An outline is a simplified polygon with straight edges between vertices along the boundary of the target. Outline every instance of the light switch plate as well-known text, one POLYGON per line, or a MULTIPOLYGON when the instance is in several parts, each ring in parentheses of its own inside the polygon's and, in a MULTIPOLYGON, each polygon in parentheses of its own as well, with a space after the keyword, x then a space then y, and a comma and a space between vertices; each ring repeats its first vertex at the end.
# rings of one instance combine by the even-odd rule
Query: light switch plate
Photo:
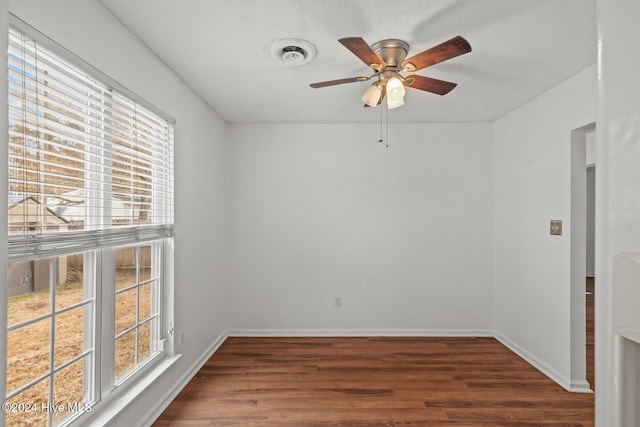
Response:
POLYGON ((553 235, 562 235, 562 220, 550 220, 550 234, 553 235))

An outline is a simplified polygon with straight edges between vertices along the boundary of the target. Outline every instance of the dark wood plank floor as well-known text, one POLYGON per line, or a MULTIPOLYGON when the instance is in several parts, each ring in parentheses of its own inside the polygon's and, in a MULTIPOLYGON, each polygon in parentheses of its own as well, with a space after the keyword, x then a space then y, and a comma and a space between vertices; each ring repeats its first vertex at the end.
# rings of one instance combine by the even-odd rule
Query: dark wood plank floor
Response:
POLYGON ((594 358, 595 346, 595 335, 594 331, 595 325, 595 309, 594 305, 595 295, 595 284, 593 276, 586 279, 586 345, 586 378, 590 385, 591 389, 595 391, 595 377, 594 368, 595 362, 594 358))
POLYGON ((229 338, 157 420, 154 426, 266 426, 317 426, 370 427, 381 426, 448 426, 467 427, 490 426, 594 426, 594 395, 567 392, 493 338, 229 338))

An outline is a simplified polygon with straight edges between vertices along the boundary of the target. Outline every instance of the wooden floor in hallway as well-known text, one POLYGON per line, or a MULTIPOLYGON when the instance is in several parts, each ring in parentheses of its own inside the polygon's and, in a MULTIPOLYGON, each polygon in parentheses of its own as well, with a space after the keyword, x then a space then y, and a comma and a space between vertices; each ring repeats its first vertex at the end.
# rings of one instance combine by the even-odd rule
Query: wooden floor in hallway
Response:
POLYGON ((490 426, 532 427, 537 426, 594 426, 594 394, 569 393, 493 338, 400 338, 364 338, 323 337, 309 338, 236 338, 227 339, 153 425, 157 427, 170 426, 316 427, 329 426, 357 427, 394 426, 448 426, 467 427, 490 426))
POLYGON ((586 378, 590 385, 591 389, 595 391, 595 356, 595 335, 594 331, 595 327, 595 281, 593 277, 588 277, 586 280, 586 378))

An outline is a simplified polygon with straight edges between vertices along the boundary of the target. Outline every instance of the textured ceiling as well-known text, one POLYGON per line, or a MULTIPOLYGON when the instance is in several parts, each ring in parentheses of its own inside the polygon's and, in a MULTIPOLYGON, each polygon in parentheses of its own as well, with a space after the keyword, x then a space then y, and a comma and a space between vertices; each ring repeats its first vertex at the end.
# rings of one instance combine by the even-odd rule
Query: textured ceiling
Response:
POLYGON ((462 35, 470 42, 473 52, 416 72, 423 75, 459 83, 452 92, 443 97, 408 88, 404 106, 390 111, 390 121, 398 122, 492 121, 596 62, 595 0, 268 0, 99 0, 107 9, 157 55, 216 111, 229 123, 318 123, 373 122, 380 120, 380 108, 363 108, 360 98, 371 82, 361 82, 316 89, 310 88, 308 83, 369 74, 371 70, 336 40, 343 37, 359 36, 371 44, 381 39, 400 38, 410 43, 409 57, 457 35, 462 35), (316 57, 307 64, 295 66, 276 61, 271 54, 271 44, 282 38, 308 39, 317 49, 316 57))

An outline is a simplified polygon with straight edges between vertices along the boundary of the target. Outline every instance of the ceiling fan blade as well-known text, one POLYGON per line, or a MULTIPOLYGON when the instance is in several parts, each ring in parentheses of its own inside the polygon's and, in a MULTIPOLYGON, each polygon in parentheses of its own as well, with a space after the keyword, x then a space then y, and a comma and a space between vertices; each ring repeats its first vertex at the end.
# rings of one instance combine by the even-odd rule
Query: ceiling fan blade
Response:
POLYGON ((457 36, 451 39, 429 49, 404 60, 402 64, 402 68, 408 71, 414 71, 419 70, 469 52, 472 50, 468 41, 461 36, 457 36))
POLYGON ((366 64, 377 71, 385 67, 385 63, 371 48, 361 37, 349 37, 337 40, 342 44, 366 64))
POLYGON ((405 85, 412 88, 421 90, 441 95, 445 95, 455 88, 458 84, 450 82, 432 78, 418 75, 410 75, 405 78, 405 85))
POLYGON ((319 88, 336 85, 368 80, 368 77, 362 76, 354 77, 333 80, 321 82, 313 83, 309 85, 313 88, 319 88))

